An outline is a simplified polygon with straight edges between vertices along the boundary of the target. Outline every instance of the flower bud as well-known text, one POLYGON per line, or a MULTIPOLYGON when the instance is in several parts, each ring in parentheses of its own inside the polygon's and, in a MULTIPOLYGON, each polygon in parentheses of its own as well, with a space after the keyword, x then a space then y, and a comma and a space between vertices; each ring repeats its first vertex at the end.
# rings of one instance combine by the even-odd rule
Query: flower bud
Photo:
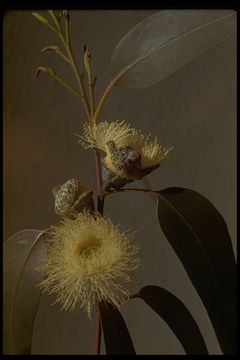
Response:
POLYGON ((54 187, 52 192, 55 198, 55 213, 60 216, 65 216, 74 219, 76 218, 78 213, 84 210, 94 211, 94 205, 92 196, 93 192, 89 190, 77 181, 78 180, 72 179, 61 185, 54 187))

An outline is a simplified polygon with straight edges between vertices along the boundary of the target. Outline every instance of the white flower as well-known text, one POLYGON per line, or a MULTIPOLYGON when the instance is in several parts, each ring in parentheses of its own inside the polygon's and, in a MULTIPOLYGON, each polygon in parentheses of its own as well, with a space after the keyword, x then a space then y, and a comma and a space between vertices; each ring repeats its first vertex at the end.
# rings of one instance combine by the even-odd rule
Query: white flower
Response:
POLYGON ((140 179, 156 168, 167 158, 169 153, 172 148, 167 148, 162 145, 158 144, 157 139, 152 142, 149 138, 149 136, 144 136, 141 132, 131 127, 123 121, 118 121, 108 122, 104 121, 94 125, 87 123, 84 126, 84 133, 80 140, 85 149, 88 148, 97 148, 105 152, 104 163, 107 169, 121 178, 128 179, 132 181, 136 179, 140 179))
POLYGON ((75 220, 65 218, 64 223, 60 226, 54 226, 51 235, 51 240, 48 245, 46 258, 40 268, 44 272, 45 278, 40 285, 44 292, 52 293, 56 293, 57 297, 56 302, 62 303, 62 308, 71 311, 75 309, 82 309, 86 311, 89 317, 91 317, 91 311, 94 305, 101 301, 105 301, 109 302, 118 308, 123 303, 128 299, 128 291, 122 286, 126 282, 130 282, 133 271, 137 268, 139 261, 136 255, 138 247, 132 244, 133 233, 128 232, 124 232, 117 226, 113 225, 111 221, 105 217, 99 216, 95 217, 88 212, 81 212, 75 220))

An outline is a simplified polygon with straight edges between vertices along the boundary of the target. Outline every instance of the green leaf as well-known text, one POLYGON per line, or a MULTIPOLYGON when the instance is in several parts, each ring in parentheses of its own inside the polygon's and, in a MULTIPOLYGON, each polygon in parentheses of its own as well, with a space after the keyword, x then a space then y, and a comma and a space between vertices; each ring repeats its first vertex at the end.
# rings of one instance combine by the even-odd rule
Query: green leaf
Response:
POLYGON ((52 68, 40 66, 36 69, 36 76, 39 77, 40 73, 44 72, 45 73, 49 75, 52 79, 56 81, 64 87, 69 91, 73 93, 74 95, 82 97, 82 95, 68 84, 58 76, 57 75, 52 68))
MULTIPOLYGON (((54 45, 50 45, 50 46, 45 47, 41 50, 41 54, 42 53, 49 51, 52 51, 56 53, 62 57, 69 65, 70 63, 69 59, 65 56, 63 52, 58 46, 54 45)), ((44 67, 40 67, 40 70, 41 71, 45 71, 41 69, 42 68, 44 67)), ((47 72, 46 70, 45 72, 47 72)))
POLYGON ((52 68, 40 66, 36 69, 36 76, 39 77, 40 73, 43 72, 47 73, 48 75, 54 79, 55 79, 56 75, 52 68))
POLYGON ((52 31, 57 32, 58 32, 58 28, 57 30, 52 24, 50 24, 48 20, 40 14, 35 12, 33 12, 32 15, 44 25, 45 25, 51 29, 52 31))
POLYGON ((53 10, 48 10, 48 12, 55 24, 58 29, 60 29, 60 26, 58 18, 56 15, 53 10))
POLYGON ((171 293, 165 289, 157 286, 145 286, 137 294, 132 297, 138 297, 145 301, 157 314, 163 318, 179 340, 185 350, 187 355, 204 355, 208 354, 207 348, 201 333, 194 319, 189 311, 183 303, 175 296, 171 293))
POLYGON ((32 15, 43 24, 45 25, 48 24, 48 20, 40 14, 39 13, 33 12, 32 15))
POLYGON ((54 45, 49 45, 51 46, 44 47, 41 51, 41 53, 45 53, 43 52, 50 51, 59 52, 60 48, 59 50, 59 47, 54 45))
POLYGON ((188 275, 205 306, 214 328, 221 347, 225 354, 236 354, 236 264, 230 236, 224 219, 211 202, 201 195, 196 192, 182 188, 169 188, 158 192, 158 217, 160 225, 164 233, 177 255, 180 259, 188 275))
POLYGON ((30 354, 32 341, 33 327, 39 304, 40 298, 40 289, 35 287, 42 279, 42 275, 36 268, 44 252, 43 235, 43 231, 35 230, 24 230, 15 234, 4 243, 3 250, 3 297, 4 311, 3 315, 4 345, 4 354, 30 354))
POLYGON ((105 302, 100 302, 99 309, 101 318, 101 322, 103 330, 105 345, 107 355, 136 355, 134 347, 131 338, 124 320, 120 312, 109 303, 105 302))
POLYGON ((154 84, 166 78, 185 66, 198 57, 235 35, 236 37, 236 12, 232 10, 164 10, 154 14, 138 24, 125 35, 120 41, 116 47, 112 56, 111 63, 112 80, 116 85, 134 88, 143 88, 154 84))

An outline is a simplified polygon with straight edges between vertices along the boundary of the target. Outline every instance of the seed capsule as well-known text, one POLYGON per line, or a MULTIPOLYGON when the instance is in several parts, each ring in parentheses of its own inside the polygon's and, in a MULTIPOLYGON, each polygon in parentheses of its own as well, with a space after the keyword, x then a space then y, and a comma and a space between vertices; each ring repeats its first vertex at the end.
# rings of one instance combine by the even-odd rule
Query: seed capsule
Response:
POLYGON ((111 188, 118 189, 122 188, 122 187, 131 182, 135 180, 133 179, 131 179, 123 178, 118 175, 117 175, 111 171, 105 166, 104 162, 102 162, 102 173, 103 185, 105 189, 106 190, 110 190, 111 188))
POLYGON ((125 146, 117 149, 113 141, 109 141, 107 144, 110 153, 111 159, 111 170, 109 169, 107 161, 103 160, 103 172, 102 176, 106 191, 112 187, 118 189, 135 180, 138 179, 138 180, 147 175, 155 169, 159 167, 159 164, 143 169, 141 167, 141 156, 139 152, 129 146, 125 146), (112 170, 114 168, 114 171, 112 170))
POLYGON ((118 170, 124 173, 124 177, 130 179, 134 178, 135 179, 139 177, 141 172, 141 156, 138 151, 137 151, 129 146, 125 146, 118 149, 116 147, 113 141, 109 141, 107 144, 110 153, 113 166, 118 170))

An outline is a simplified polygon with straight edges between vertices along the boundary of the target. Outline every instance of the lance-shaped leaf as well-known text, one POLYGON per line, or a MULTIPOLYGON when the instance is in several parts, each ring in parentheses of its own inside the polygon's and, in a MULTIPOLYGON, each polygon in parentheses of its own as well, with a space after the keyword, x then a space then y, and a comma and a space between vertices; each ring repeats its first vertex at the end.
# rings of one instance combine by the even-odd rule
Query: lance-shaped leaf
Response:
POLYGON ((31 14, 43 24, 46 25, 48 22, 48 20, 40 14, 38 13, 34 12, 31 14))
POLYGON ((59 31, 44 17, 40 14, 35 12, 33 12, 32 15, 44 25, 45 25, 55 32, 59 31))
POLYGON ((164 10, 154 14, 138 24, 123 37, 116 47, 112 56, 111 62, 112 76, 113 82, 118 85, 134 88, 144 88, 164 79, 183 67, 198 57, 236 34, 236 15, 235 11, 229 10, 164 10))
POLYGON ((124 320, 120 312, 109 303, 105 302, 100 302, 99 309, 101 318, 101 322, 103 330, 105 345, 107 355, 136 355, 134 347, 131 338, 124 320))
POLYGON ((39 304, 40 298, 40 289, 35 287, 42 279, 42 274, 36 269, 44 252, 43 235, 43 231, 35 230, 24 230, 15 234, 4 243, 3 252, 3 297, 4 309, 3 316, 4 324, 3 328, 4 332, 4 354, 30 354, 32 341, 33 327, 39 304))
POLYGON ((189 311, 183 303, 174 295, 165 289, 157 286, 145 286, 139 291, 140 292, 132 297, 136 298, 139 297, 147 303, 158 315, 162 317, 171 329, 178 339, 182 345, 185 350, 187 355, 204 355, 208 354, 207 348, 201 333, 194 319, 189 311))
POLYGON ((201 299, 208 313, 211 320, 224 354, 234 354, 236 351, 236 264, 230 236, 224 219, 211 202, 201 195, 196 192, 182 188, 169 188, 158 192, 158 217, 160 225, 165 235, 176 253, 180 259, 186 271, 201 299))

